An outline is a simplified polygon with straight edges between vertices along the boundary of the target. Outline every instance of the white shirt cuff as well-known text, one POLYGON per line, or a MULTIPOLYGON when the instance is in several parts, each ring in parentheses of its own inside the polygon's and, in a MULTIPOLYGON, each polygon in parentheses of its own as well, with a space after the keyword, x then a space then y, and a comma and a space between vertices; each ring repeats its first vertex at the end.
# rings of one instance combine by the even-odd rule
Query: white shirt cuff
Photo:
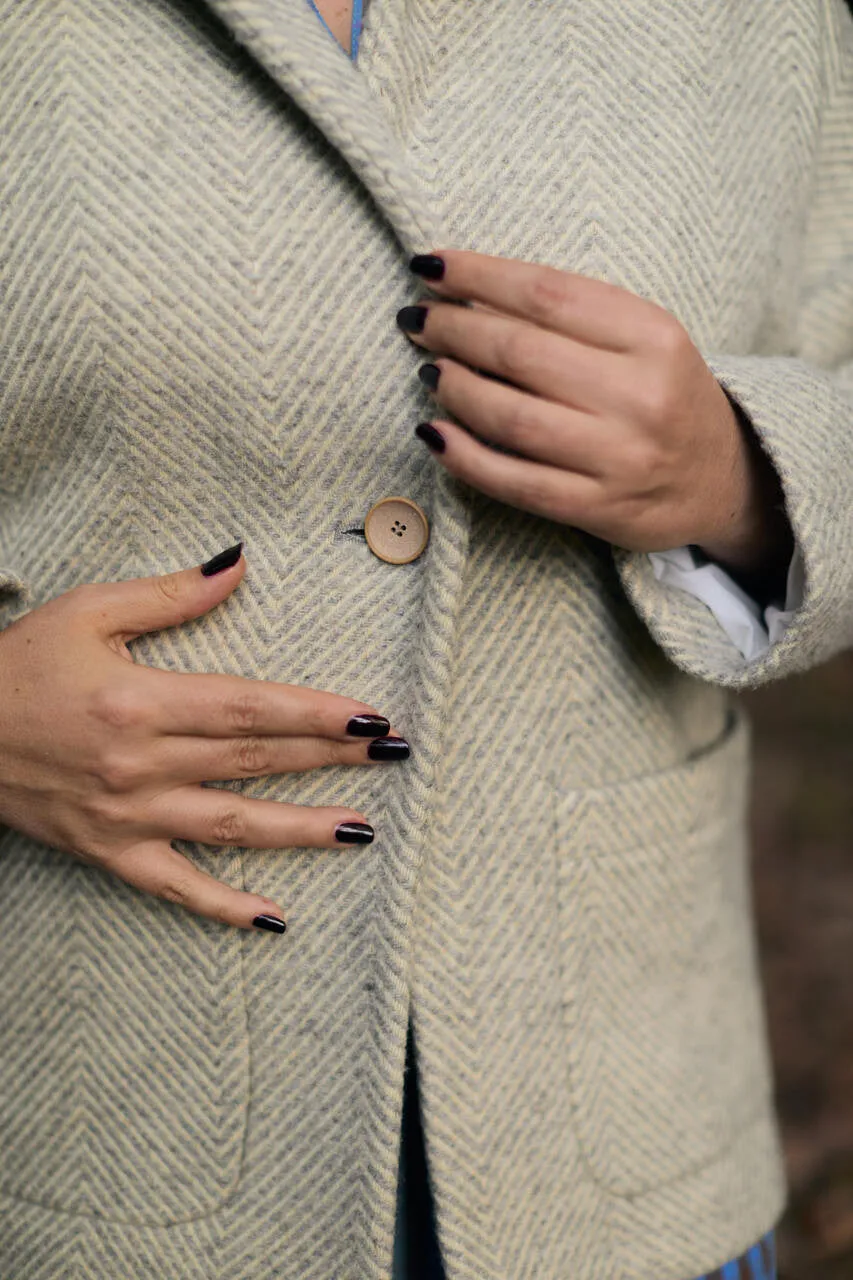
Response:
POLYGON ((803 603, 805 579, 802 555, 797 545, 788 568, 785 605, 770 604, 763 610, 718 564, 700 560, 690 546, 649 554, 656 580, 663 585, 678 588, 703 601, 747 662, 755 661, 782 638, 794 614, 803 603))

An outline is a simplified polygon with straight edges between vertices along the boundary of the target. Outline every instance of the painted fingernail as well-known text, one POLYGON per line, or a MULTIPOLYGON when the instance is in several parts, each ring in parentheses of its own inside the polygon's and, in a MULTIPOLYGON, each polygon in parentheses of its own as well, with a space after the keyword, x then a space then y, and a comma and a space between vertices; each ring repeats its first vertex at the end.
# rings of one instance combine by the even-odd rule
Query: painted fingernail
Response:
POLYGON ((384 737, 374 741, 368 746, 367 753, 369 758, 376 761, 397 761, 407 759, 410 754, 410 748, 408 743, 405 739, 397 737, 384 737))
POLYGON ((243 543, 240 542, 215 556, 201 566, 201 574, 207 577, 215 575, 235 565, 241 557, 243 543))
POLYGON ((265 914, 260 914, 253 918, 253 924, 255 928, 281 934, 285 933, 287 927, 284 920, 274 916, 265 914))
POLYGON ((430 280, 441 280, 445 272, 445 263, 441 256, 425 254, 423 255, 416 255, 411 258, 409 265, 411 271, 422 278, 430 280))
POLYGON ((430 363, 420 367, 418 371, 418 376, 423 384, 431 391, 435 391, 438 387, 441 371, 436 365, 430 363))
POLYGON ((373 841, 375 832, 369 824, 354 822, 340 823, 335 829, 335 836, 339 842, 351 844, 366 844, 373 841))
POLYGON ((396 321, 401 329, 409 333, 421 333, 424 328, 428 312, 428 307, 417 305, 403 307, 397 314, 396 321))
POLYGON ((375 715, 361 714, 350 717, 345 731, 351 736, 376 738, 386 735, 390 727, 390 723, 387 718, 375 715))
POLYGON ((424 422, 417 425, 415 429, 415 435, 423 441, 433 451, 439 453, 444 453, 446 446, 446 440, 442 432, 429 423, 424 422))

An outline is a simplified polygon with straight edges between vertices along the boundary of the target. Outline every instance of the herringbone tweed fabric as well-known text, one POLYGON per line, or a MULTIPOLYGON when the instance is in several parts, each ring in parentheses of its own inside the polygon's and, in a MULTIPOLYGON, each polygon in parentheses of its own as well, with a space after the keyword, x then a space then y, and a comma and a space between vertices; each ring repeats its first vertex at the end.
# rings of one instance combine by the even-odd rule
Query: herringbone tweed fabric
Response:
POLYGON ((4 1280, 261 1280, 381 1280, 390 1268, 404 1047, 411 992, 441 1239, 451 1280, 686 1280, 742 1252, 772 1225, 782 1200, 746 878, 747 731, 724 690, 805 668, 842 647, 853 633, 853 25, 840 0, 552 0, 373 0, 355 70, 302 0, 0 0, 0 564, 5 568, 2 622, 79 582, 177 569, 244 538, 250 571, 237 594, 208 618, 136 644, 139 661, 310 684, 369 700, 408 734, 414 755, 401 769, 327 770, 247 784, 251 795, 359 806, 377 825, 377 843, 360 852, 189 850, 203 866, 286 904, 290 931, 279 941, 202 922, 7 830, 1 838, 0 1274, 4 1280), (609 279, 670 307, 753 418, 781 473, 809 575, 806 601, 784 641, 748 668, 701 604, 655 584, 647 562, 449 483, 410 433, 427 406, 414 374, 419 358, 394 328, 394 311, 415 297, 406 256, 445 244, 526 258, 609 279), (352 533, 376 499, 399 492, 422 503, 433 527, 428 552, 407 567, 384 564, 352 533))

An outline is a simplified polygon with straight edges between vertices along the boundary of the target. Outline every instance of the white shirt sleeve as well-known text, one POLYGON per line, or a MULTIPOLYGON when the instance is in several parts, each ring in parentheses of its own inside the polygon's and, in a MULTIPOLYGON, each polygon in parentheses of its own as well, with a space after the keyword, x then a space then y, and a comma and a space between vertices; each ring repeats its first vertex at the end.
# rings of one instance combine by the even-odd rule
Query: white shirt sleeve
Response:
POLYGON ((656 580, 662 584, 683 590, 704 602, 711 611, 726 634, 748 662, 754 661, 782 638, 795 612, 802 604, 804 596, 804 566, 800 548, 796 546, 789 568, 784 605, 772 604, 763 609, 716 563, 701 560, 690 546, 649 554, 656 580))

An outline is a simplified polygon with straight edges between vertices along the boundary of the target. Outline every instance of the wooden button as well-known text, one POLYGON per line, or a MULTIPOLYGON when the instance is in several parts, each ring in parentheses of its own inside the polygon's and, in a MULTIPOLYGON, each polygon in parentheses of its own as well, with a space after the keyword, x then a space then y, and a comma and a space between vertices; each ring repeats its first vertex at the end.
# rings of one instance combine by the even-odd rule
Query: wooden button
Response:
POLYGON ((366 515, 364 529, 367 542, 374 554, 383 561, 394 564, 406 564, 418 558, 426 547, 429 539, 429 523, 426 515, 416 503, 409 499, 401 497, 389 497, 378 501, 366 515))

